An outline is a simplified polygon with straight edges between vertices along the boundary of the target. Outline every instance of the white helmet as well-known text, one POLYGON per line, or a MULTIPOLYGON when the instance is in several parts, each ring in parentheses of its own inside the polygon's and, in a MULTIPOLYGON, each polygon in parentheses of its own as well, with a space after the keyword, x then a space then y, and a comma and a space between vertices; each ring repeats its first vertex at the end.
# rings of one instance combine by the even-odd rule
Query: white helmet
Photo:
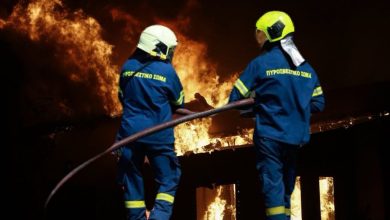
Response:
POLYGON ((174 50, 177 45, 177 39, 173 31, 166 27, 161 25, 153 25, 146 28, 141 34, 137 47, 142 50, 153 56, 159 57, 160 59, 165 60, 167 59, 172 60, 174 50))

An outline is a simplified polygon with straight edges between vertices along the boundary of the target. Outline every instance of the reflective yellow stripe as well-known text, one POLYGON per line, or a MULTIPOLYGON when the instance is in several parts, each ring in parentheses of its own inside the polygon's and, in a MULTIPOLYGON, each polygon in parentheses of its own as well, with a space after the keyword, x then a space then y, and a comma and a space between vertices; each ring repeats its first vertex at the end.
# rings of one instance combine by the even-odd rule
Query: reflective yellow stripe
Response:
POLYGON ((138 200, 139 201, 133 200, 135 201, 125 201, 125 207, 128 208, 144 208, 146 207, 145 202, 146 201, 138 200))
POLYGON ((276 206, 278 207, 267 208, 266 211, 266 215, 268 216, 281 214, 285 214, 285 207, 283 206, 276 206))
POLYGON ((167 57, 165 54, 157 53, 156 51, 152 51, 151 50, 150 55, 155 57, 159 57, 159 58, 164 60, 168 58, 167 57))
POLYGON ((312 97, 322 95, 323 93, 321 86, 317 87, 314 89, 312 96, 314 96, 312 97))
POLYGON ((172 195, 165 193, 158 193, 156 197, 157 200, 162 200, 172 203, 174 202, 174 197, 172 195))
POLYGON ((157 56, 157 52, 155 51, 151 51, 150 54, 152 56, 157 56))
POLYGON ((184 91, 181 91, 180 94, 179 98, 175 101, 172 103, 176 105, 181 105, 183 103, 184 99, 184 91))
POLYGON ((288 216, 292 215, 291 214, 291 209, 289 208, 285 208, 285 214, 288 216))
POLYGON ((249 91, 242 81, 239 79, 238 78, 234 85, 244 97, 248 97, 250 93, 249 92, 249 91))

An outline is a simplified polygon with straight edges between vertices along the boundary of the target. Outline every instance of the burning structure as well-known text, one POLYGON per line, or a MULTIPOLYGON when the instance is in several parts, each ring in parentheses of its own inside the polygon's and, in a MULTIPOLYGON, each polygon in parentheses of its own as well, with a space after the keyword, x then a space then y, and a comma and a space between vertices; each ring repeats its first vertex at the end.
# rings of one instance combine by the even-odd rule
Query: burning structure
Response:
MULTIPOLYGON (((146 24, 135 15, 110 5, 103 7, 103 18, 93 17, 94 10, 90 8, 88 12, 78 8, 78 4, 71 1, 32 0, 28 2, 17 2, 7 9, 0 9, 0 25, 1 55, 7 69, 14 69, 8 81, 16 87, 6 91, 8 137, 13 141, 10 154, 12 159, 10 172, 12 196, 9 200, 8 205, 20 207, 20 200, 29 205, 24 213, 10 213, 16 217, 39 219, 42 215, 40 211, 45 197, 54 183, 75 166, 112 143, 121 110, 117 98, 117 80, 118 64, 126 58, 139 33, 146 24), (109 35, 111 31, 123 37, 109 35)), ((302 219, 332 219, 332 214, 337 219, 386 219, 385 212, 389 204, 385 200, 389 192, 383 187, 388 184, 389 174, 384 171, 388 164, 383 152, 388 143, 389 123, 389 84, 385 82, 364 86, 354 84, 331 90, 331 81, 340 81, 325 75, 324 82, 328 103, 326 112, 314 118, 312 130, 314 134, 311 143, 301 150, 299 169, 302 219), (330 218, 321 217, 321 193, 323 184, 319 185, 319 177, 331 177, 327 182, 334 189, 334 208, 330 205, 330 218)), ((201 119, 178 126, 175 130, 177 151, 183 168, 183 177, 174 212, 173 219, 262 219, 262 204, 254 166, 251 138, 253 123, 250 118, 240 118, 239 112, 232 111, 213 118, 201 119)), ((189 37, 187 27, 192 24, 187 14, 201 2, 187 0, 176 19, 153 18, 153 22, 163 23, 176 31, 180 42, 174 62, 185 88, 187 106, 194 110, 203 110, 220 106, 226 103, 227 95, 242 66, 224 74, 218 74, 219 70, 231 67, 231 63, 225 62, 227 67, 221 68, 208 57, 207 44, 189 37)), ((108 158, 89 168, 68 185, 57 198, 48 214, 48 219, 121 219, 123 213, 120 194, 115 185, 114 158, 108 158)), ((346 72, 360 72, 355 67, 345 70, 335 61, 334 65, 346 72)), ((331 72, 325 64, 318 63, 324 73, 331 72)))
MULTIPOLYGON (((386 142, 390 124, 388 114, 382 116, 368 117, 358 123, 350 119, 342 121, 322 124, 327 130, 313 134, 311 143, 303 148, 299 153, 300 158, 298 166, 299 181, 296 193, 300 194, 293 200, 296 207, 292 209, 294 219, 346 219, 357 218, 368 219, 372 217, 379 219, 385 219, 385 211, 386 204, 384 198, 386 194, 385 185, 388 178, 385 168, 387 165, 384 156, 385 145, 380 144, 386 142), (342 148, 353 150, 352 154, 342 148)), ((206 151, 212 147, 202 148, 206 152, 191 151, 180 156, 183 174, 179 190, 176 197, 173 219, 192 219, 196 220, 223 219, 264 219, 264 212, 258 182, 252 145, 243 145, 219 147, 206 151)), ((80 219, 89 218, 96 219, 119 218, 123 217, 122 201, 119 190, 112 181, 115 177, 115 158, 108 158, 97 163, 83 172, 65 186, 54 199, 49 211, 50 219, 80 219), (56 215, 66 210, 66 214, 56 215)), ((109 143, 109 139, 101 134, 108 134, 118 124, 117 120, 104 120, 97 122, 89 122, 93 124, 98 123, 100 128, 86 125, 76 126, 70 131, 56 134, 55 141, 57 154, 62 154, 65 149, 69 149, 68 142, 86 133, 101 137, 93 142, 109 143)), ((77 158, 72 157, 78 146, 72 146, 73 153, 67 153, 66 158, 72 158, 72 161, 55 161, 65 156, 51 153, 52 158, 46 163, 55 165, 49 169, 52 175, 46 177, 54 183, 68 171, 59 172, 58 168, 67 164, 69 170, 83 160, 90 150, 83 151, 84 155, 77 158)), ((147 206, 152 207, 154 196, 154 185, 148 185, 147 206)), ((153 177, 149 167, 145 165, 146 180, 150 183, 153 177)), ((93 138, 87 138, 81 145, 91 143, 93 138)), ((100 145, 101 150, 105 147, 100 145)))

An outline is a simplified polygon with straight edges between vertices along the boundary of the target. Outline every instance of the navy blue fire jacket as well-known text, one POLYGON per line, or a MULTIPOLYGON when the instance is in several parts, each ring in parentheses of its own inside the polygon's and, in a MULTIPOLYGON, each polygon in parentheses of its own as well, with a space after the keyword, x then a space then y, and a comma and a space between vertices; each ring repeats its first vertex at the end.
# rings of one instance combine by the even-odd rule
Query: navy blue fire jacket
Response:
MULTIPOLYGON (((117 138, 119 140, 142 130, 170 120, 172 117, 172 113, 176 108, 183 107, 184 99, 184 94, 182 86, 177 74, 171 63, 157 60, 154 60, 138 72, 134 74, 134 72, 151 60, 143 59, 142 52, 138 51, 124 63, 121 72, 119 84, 119 98, 123 107, 123 114, 121 119, 121 123, 117 138)), ((170 144, 174 143, 174 137, 173 128, 169 128, 139 139, 138 142, 158 144, 170 144)))
POLYGON ((234 87, 230 95, 229 102, 236 101, 240 99, 247 98, 254 92, 255 94, 255 101, 254 112, 256 115, 256 124, 254 137, 264 137, 290 144, 301 145, 307 143, 310 138, 310 114, 323 110, 325 101, 320 83, 316 73, 309 63, 306 61, 296 68, 291 61, 289 56, 285 54, 278 43, 268 44, 266 51, 251 61, 235 83, 234 87))

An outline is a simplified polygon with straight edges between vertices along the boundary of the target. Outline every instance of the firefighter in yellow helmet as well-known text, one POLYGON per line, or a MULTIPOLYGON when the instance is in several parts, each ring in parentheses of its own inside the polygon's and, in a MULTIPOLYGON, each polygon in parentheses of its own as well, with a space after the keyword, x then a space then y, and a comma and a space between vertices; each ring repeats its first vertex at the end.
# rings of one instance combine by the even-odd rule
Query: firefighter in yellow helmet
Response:
POLYGON ((249 63, 236 82, 230 95, 229 102, 255 95, 255 105, 253 111, 256 117, 256 125, 253 137, 256 154, 256 167, 258 171, 265 203, 267 220, 283 220, 290 219, 290 200, 294 187, 296 175, 296 162, 297 150, 309 141, 310 135, 309 129, 311 113, 322 111, 325 103, 323 93, 316 73, 309 63, 304 59, 293 42, 294 25, 288 14, 280 11, 270 11, 261 16, 256 23, 256 40, 262 49, 262 53, 249 63))

